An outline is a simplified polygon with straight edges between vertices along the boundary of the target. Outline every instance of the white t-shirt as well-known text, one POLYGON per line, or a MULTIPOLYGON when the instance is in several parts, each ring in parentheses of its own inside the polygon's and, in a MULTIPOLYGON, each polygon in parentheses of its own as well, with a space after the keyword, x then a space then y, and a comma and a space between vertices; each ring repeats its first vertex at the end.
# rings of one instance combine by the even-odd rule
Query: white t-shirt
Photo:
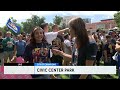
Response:
POLYGON ((104 36, 100 36, 101 41, 102 39, 103 44, 107 43, 106 42, 106 37, 104 36))
POLYGON ((65 53, 70 54, 71 54, 71 52, 69 48, 67 47, 71 47, 71 42, 70 41, 66 39, 65 41, 64 39, 64 45, 65 43, 64 49, 65 53))
POLYGON ((64 39, 64 44, 68 46, 69 48, 71 46, 71 42, 70 41, 66 39, 65 41, 64 39))
MULTIPOLYGON (((46 32, 45 35, 47 42, 52 45, 52 41, 57 38, 58 32, 46 32)), ((50 49, 50 56, 51 58, 53 54, 52 53, 50 49)))
POLYGON ((57 39, 58 32, 49 32, 45 33, 45 35, 46 39, 49 44, 52 44, 52 42, 56 37, 57 39))

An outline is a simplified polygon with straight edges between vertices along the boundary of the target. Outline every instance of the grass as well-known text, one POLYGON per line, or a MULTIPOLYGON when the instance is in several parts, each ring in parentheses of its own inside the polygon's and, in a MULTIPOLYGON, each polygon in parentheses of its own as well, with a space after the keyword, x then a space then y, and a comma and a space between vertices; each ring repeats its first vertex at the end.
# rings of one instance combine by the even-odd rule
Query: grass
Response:
MULTIPOLYGON (((109 77, 105 75, 93 75, 93 79, 118 79, 118 76, 116 75, 110 75, 110 77, 109 77)), ((66 75, 61 75, 59 76, 63 79, 71 79, 66 75)))
MULTIPOLYGON (((118 79, 118 73, 110 75, 109 76, 105 75, 92 75, 93 77, 93 79, 118 79)), ((66 75, 61 75, 59 76, 63 79, 71 79, 66 75)), ((104 66, 104 62, 102 60, 100 63, 100 66, 104 66)))
POLYGON ((60 78, 65 79, 70 79, 68 75, 62 75, 61 73, 60 78))

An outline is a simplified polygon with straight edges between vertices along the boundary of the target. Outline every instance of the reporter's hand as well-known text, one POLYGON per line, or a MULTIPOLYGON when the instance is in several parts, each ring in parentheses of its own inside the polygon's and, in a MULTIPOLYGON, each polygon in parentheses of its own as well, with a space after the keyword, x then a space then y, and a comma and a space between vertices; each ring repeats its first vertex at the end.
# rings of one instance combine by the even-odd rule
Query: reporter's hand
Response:
POLYGON ((70 29, 69 28, 65 28, 65 29, 68 33, 70 29))
POLYGON ((55 55, 60 55, 61 57, 63 53, 64 52, 56 49, 52 49, 52 53, 55 55))

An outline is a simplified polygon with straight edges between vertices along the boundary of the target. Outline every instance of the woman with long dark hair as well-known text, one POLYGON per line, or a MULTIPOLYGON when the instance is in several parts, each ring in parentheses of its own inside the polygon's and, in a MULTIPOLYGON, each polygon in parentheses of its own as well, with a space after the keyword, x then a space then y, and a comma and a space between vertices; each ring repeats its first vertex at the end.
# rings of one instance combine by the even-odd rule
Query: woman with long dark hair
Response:
MULTIPOLYGON (((33 63, 46 63, 50 62, 50 57, 49 53, 50 55, 49 45, 46 40, 45 38, 43 29, 39 27, 35 27, 31 34, 30 44, 27 45, 24 53, 24 59, 26 62, 33 63)), ((49 79, 49 75, 32 75, 33 78, 45 79, 49 79)))
MULTIPOLYGON (((75 36, 75 42, 72 49, 72 55, 69 55, 61 51, 54 49, 53 48, 52 52, 57 55, 61 55, 64 59, 64 60, 68 60, 72 62, 72 65, 77 66, 93 66, 96 58, 97 48, 97 46, 95 42, 90 42, 87 31, 85 27, 85 23, 84 22, 81 18, 77 17, 79 18, 75 18, 69 21, 69 26, 71 38, 74 38, 75 36)), ((71 79, 85 79, 90 78, 88 77, 92 75, 85 75, 81 74, 83 75, 71 75, 71 79)))
POLYGON ((47 47, 49 47, 47 42, 45 38, 43 29, 39 27, 35 27, 31 34, 31 37, 30 44, 27 45, 26 48, 24 55, 25 61, 28 62, 32 63, 39 62, 47 62, 50 61, 45 58, 48 58, 49 54, 49 48, 47 47), (40 56, 43 56, 44 53, 45 55, 44 50, 47 49, 48 51, 46 55, 46 57, 41 59, 40 56))

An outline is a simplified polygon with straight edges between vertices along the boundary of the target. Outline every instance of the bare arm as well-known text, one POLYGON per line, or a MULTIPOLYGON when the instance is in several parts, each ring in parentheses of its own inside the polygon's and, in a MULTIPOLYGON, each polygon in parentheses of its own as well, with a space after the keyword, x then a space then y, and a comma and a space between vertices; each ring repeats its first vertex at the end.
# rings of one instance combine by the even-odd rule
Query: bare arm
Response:
POLYGON ((105 62, 107 62, 107 52, 108 51, 104 50, 105 62))
POLYGON ((16 47, 17 48, 15 44, 14 49, 13 55, 16 56, 17 51, 16 47))
POLYGON ((60 30, 59 29, 58 34, 61 34, 67 31, 68 33, 69 29, 70 28, 66 28, 62 30, 60 30))
POLYGON ((71 55, 64 53, 63 52, 63 56, 62 54, 64 60, 68 61, 72 61, 72 55, 71 55))
POLYGON ((55 55, 59 55, 63 57, 63 59, 67 61, 71 61, 72 59, 72 55, 67 54, 62 51, 56 49, 52 49, 52 51, 55 55))
MULTIPOLYGON (((86 60, 86 66, 93 66, 94 62, 94 60, 86 60)), ((88 75, 87 74, 83 74, 78 78, 81 79, 86 79, 88 75)))

